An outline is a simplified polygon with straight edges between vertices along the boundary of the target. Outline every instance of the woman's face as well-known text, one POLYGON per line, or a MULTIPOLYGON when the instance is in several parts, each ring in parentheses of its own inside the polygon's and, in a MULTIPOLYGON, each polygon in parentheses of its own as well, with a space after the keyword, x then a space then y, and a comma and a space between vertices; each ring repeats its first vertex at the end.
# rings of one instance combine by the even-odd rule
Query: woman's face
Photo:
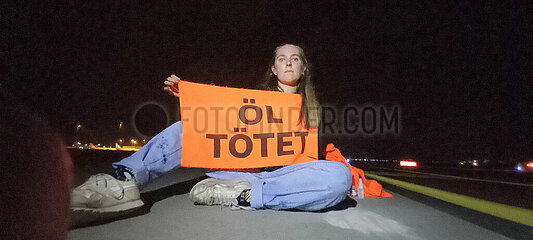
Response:
POLYGON ((304 72, 304 68, 302 60, 300 54, 299 48, 293 45, 288 44, 281 47, 276 51, 276 55, 274 60, 274 64, 271 69, 273 74, 277 76, 279 82, 291 86, 296 86, 300 78, 304 72))

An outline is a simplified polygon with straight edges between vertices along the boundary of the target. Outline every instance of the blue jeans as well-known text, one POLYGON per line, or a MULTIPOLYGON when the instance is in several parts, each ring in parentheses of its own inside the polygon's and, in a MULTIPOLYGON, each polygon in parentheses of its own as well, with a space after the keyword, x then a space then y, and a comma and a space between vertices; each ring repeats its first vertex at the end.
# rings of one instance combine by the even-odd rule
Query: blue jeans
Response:
MULTIPOLYGON (((309 211, 315 211, 336 205, 345 198, 352 185, 350 170, 341 163, 321 160, 311 162, 281 167, 275 171, 267 172, 251 173, 222 171, 207 173, 208 176, 219 179, 225 179, 244 178, 248 180, 251 186, 250 199, 252 208, 266 208, 278 210, 292 208, 309 211)), ((183 128, 182 123, 178 121, 167 128, 154 137, 143 147, 132 155, 113 164, 114 167, 121 165, 131 168, 135 176, 135 181, 141 186, 153 179, 181 165, 181 145, 183 128)))

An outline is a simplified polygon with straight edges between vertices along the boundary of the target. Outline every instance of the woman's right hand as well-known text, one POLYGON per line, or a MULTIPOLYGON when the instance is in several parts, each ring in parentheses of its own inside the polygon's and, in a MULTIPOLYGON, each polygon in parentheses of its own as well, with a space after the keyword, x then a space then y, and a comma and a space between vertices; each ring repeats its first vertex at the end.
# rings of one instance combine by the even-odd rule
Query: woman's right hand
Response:
POLYGON ((174 74, 170 76, 169 76, 165 82, 163 83, 167 86, 164 87, 164 90, 170 93, 176 97, 179 97, 178 81, 182 80, 174 74))

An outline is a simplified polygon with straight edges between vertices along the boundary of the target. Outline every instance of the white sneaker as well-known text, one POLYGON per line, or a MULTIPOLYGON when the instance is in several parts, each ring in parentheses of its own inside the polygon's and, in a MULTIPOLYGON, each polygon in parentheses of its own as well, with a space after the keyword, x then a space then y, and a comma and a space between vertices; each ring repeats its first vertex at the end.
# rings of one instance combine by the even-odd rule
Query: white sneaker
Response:
POLYGON ((97 174, 92 176, 83 184, 73 189, 71 197, 71 211, 74 215, 77 212, 84 212, 96 214, 105 213, 112 213, 128 211, 139 208, 144 205, 140 197, 139 189, 134 181, 120 181, 107 174, 97 174))
POLYGON ((238 206, 237 198, 244 190, 252 188, 246 179, 241 179, 221 180, 212 178, 208 178, 203 180, 199 182, 191 189, 189 197, 195 204, 206 205, 221 205, 233 207, 250 210, 253 209, 250 207, 238 206))

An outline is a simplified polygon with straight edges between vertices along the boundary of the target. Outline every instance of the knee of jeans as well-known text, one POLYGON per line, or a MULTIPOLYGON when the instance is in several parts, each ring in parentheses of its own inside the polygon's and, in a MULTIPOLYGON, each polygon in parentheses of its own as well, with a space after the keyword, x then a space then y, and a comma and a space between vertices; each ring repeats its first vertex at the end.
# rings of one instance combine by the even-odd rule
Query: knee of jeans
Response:
POLYGON ((351 187, 352 183, 352 178, 349 168, 342 164, 343 163, 331 162, 332 166, 329 170, 327 174, 329 186, 329 190, 331 194, 336 196, 339 195, 343 195, 347 194, 351 187))

